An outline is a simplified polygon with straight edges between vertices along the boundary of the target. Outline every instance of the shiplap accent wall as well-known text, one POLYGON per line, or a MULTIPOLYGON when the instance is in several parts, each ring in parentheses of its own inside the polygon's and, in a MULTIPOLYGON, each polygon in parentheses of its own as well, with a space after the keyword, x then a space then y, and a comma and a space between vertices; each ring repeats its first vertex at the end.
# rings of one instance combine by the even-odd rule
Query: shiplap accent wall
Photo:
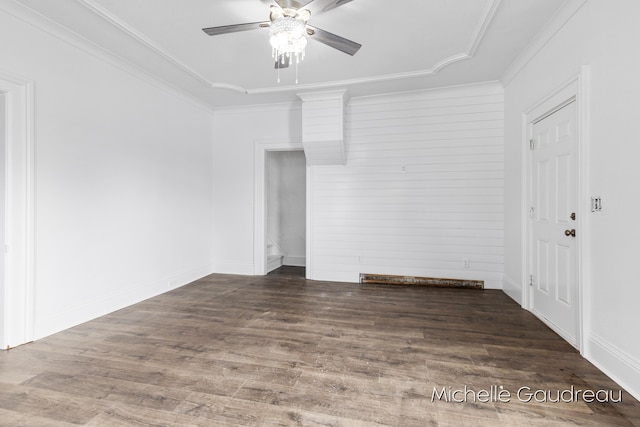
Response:
POLYGON ((311 277, 324 280, 357 281, 359 273, 373 273, 484 280, 487 288, 501 288, 503 271, 503 172, 503 131, 504 127, 503 90, 500 85, 492 83, 414 93, 352 99, 346 110, 345 131, 347 162, 346 166, 321 166, 312 168, 311 177, 313 184, 311 227, 314 235, 311 251, 313 258, 311 277), (465 260, 470 261, 467 269, 464 265, 465 260))
POLYGON ((347 99, 346 91, 340 91, 309 93, 297 95, 302 99, 302 136, 307 165, 344 165, 346 160, 345 156, 344 135, 344 112, 347 99))

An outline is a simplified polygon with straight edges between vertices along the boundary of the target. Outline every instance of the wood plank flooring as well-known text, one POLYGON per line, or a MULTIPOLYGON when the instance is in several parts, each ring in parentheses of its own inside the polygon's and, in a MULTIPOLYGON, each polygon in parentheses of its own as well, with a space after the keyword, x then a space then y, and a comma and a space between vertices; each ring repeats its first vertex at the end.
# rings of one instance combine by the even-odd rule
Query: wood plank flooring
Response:
POLYGON ((500 291, 349 284, 305 281, 302 268, 284 267, 265 277, 213 275, 194 283, 28 345, 0 353, 0 426, 369 426, 433 426, 560 425, 619 426, 640 425, 640 403, 622 390, 621 402, 587 403, 581 397, 572 402, 525 402, 527 395, 517 396, 520 387, 529 387, 539 400, 552 400, 563 390, 611 391, 615 401, 621 388, 585 360, 574 349, 500 291), (512 393, 509 402, 485 398, 482 389, 494 395, 502 385, 501 393, 512 393), (461 402, 449 401, 434 395, 434 389, 452 393, 461 402))

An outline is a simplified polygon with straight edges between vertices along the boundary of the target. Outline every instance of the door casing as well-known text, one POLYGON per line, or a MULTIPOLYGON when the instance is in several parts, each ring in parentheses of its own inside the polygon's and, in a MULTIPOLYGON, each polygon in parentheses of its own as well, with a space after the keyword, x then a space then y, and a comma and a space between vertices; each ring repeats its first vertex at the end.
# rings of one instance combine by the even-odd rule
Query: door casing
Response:
MULTIPOLYGON (((285 139, 260 139, 255 141, 254 152, 254 171, 255 175, 254 192, 254 244, 253 275, 267 275, 267 255, 266 244, 267 240, 266 195, 266 152, 271 151, 298 151, 303 150, 302 140, 298 138, 289 138, 285 139)), ((306 279, 312 279, 313 264, 312 249, 312 208, 311 204, 312 198, 312 169, 307 164, 306 209, 306 279)))
POLYGON ((531 221, 528 213, 533 201, 532 188, 532 156, 529 147, 533 124, 552 112, 569 100, 575 98, 577 113, 577 184, 578 192, 576 213, 580 219, 580 238, 577 242, 577 293, 578 303, 576 347, 584 355, 584 341, 585 331, 589 329, 589 314, 587 301, 589 300, 589 277, 585 260, 589 259, 589 208, 590 198, 588 184, 588 87, 589 67, 584 65, 580 70, 530 107, 522 115, 522 194, 526 195, 522 200, 521 212, 524 219, 522 230, 522 263, 523 267, 522 284, 522 307, 532 312, 532 300, 530 292, 529 277, 533 274, 531 246, 531 221))
POLYGON ((0 246, 5 258, 4 297, 0 303, 4 304, 3 317, 0 327, 4 329, 3 340, 0 344, 1 349, 13 347, 32 341, 34 337, 34 273, 35 269, 34 256, 34 144, 33 140, 34 106, 33 82, 7 72, 0 70, 0 92, 5 93, 6 107, 6 131, 4 140, 6 184, 5 193, 5 240, 0 246))

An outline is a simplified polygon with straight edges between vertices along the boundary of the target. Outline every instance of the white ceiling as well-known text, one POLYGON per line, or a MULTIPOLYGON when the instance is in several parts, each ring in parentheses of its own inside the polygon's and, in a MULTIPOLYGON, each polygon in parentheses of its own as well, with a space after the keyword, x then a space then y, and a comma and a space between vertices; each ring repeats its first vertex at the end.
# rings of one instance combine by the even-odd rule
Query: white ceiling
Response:
POLYGON ((362 44, 360 51, 353 57, 313 40, 308 41, 305 60, 298 66, 299 83, 295 85, 295 66, 281 71, 281 83, 277 80, 266 28, 215 36, 207 36, 201 28, 250 22, 268 21, 268 5, 259 0, 16 0, 16 1, 143 70, 214 107, 294 100, 297 93, 347 87, 352 97, 497 80, 563 4, 560 0, 355 0, 332 10, 311 17, 309 24, 362 44))

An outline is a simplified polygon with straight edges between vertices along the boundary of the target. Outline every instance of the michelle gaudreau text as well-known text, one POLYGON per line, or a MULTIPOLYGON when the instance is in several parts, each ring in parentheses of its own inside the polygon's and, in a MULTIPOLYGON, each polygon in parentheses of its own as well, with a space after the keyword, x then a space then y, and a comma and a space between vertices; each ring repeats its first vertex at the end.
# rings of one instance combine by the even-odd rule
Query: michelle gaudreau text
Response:
POLYGON ((538 389, 526 386, 521 387, 515 392, 506 389, 502 386, 492 385, 487 389, 474 390, 465 385, 461 388, 445 387, 440 388, 434 387, 431 399, 432 402, 439 401, 458 403, 488 403, 493 402, 508 403, 514 400, 527 403, 571 403, 576 402, 595 403, 618 403, 622 401, 622 395, 621 390, 598 390, 580 389, 575 386, 562 390, 538 389))

